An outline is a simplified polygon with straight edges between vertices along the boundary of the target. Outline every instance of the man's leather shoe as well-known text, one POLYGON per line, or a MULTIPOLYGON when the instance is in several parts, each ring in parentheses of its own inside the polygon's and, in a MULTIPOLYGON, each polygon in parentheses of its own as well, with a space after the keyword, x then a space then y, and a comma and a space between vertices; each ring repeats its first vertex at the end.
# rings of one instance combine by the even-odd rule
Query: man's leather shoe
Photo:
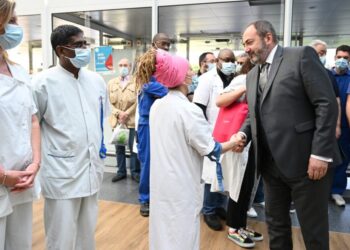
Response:
POLYGON ((140 214, 144 217, 148 217, 149 215, 149 211, 150 213, 149 208, 149 203, 142 203, 140 207, 140 214))
POLYGON ((222 230, 223 227, 219 218, 216 214, 210 214, 208 215, 204 215, 204 220, 209 227, 210 228, 213 230, 218 231, 222 230))
POLYGON ((137 174, 133 175, 132 176, 131 178, 133 178, 131 179, 138 183, 140 182, 140 176, 137 174))
POLYGON ((217 208, 215 210, 216 215, 222 220, 226 221, 226 215, 227 213, 225 209, 221 207, 217 208))
POLYGON ((112 182, 116 182, 126 178, 126 175, 121 175, 117 174, 112 178, 112 182))

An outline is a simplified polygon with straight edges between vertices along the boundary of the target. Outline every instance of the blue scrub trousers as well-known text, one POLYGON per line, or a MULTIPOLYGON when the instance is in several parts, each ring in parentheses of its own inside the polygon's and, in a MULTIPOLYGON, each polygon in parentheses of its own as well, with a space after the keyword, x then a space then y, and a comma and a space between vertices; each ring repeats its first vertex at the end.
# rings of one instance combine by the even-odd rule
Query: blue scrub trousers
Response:
POLYGON ((150 141, 150 136, 149 125, 143 124, 139 124, 137 132, 138 134, 138 142, 137 146, 138 150, 138 155, 141 165, 141 170, 139 188, 139 200, 140 204, 149 203, 150 197, 150 141))
POLYGON ((333 194, 338 194, 342 195, 346 189, 347 183, 347 179, 346 172, 348 165, 350 161, 350 130, 347 128, 342 127, 341 135, 339 139, 340 146, 343 151, 345 155, 345 159, 344 159, 343 163, 335 167, 333 180, 331 192, 333 194))

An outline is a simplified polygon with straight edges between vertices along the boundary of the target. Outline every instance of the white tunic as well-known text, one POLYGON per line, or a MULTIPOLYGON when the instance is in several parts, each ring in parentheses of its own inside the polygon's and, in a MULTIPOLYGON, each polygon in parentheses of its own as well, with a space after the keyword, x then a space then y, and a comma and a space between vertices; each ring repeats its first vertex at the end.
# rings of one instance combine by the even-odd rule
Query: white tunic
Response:
POLYGON ((215 143, 212 138, 210 126, 204 117, 201 109, 194 104, 189 102, 187 98, 179 91, 172 90, 164 97, 156 101, 151 108, 150 117, 150 133, 151 149, 150 194, 151 199, 150 228, 150 250, 199 249, 199 244, 200 222, 199 216, 202 205, 203 191, 203 187, 201 183, 201 172, 203 157, 208 154, 214 149, 215 143))
MULTIPOLYGON (((206 115, 209 123, 211 127, 211 132, 212 132, 220 109, 216 105, 216 99, 219 94, 223 91, 223 83, 217 71, 217 67, 200 76, 198 80, 198 86, 194 93, 193 102, 201 104, 207 107, 206 110, 206 115)), ((216 176, 216 162, 212 161, 205 157, 204 161, 202 178, 207 184, 211 184, 216 176)))
POLYGON ((105 112, 108 107, 106 85, 103 79, 97 73, 84 69, 80 69, 78 79, 74 78, 74 75, 58 65, 39 74, 33 80, 34 98, 39 111, 39 120, 41 121, 42 147, 42 160, 40 178, 41 176, 42 192, 44 197, 52 199, 67 199, 90 196, 99 191, 103 176, 103 162, 99 156, 99 152, 102 135, 100 125, 100 98, 102 98, 103 108, 105 112))
MULTIPOLYGON (((12 65, 8 64, 12 77, 0 74, 0 134, 0 164, 7 170, 24 170, 32 161, 31 133, 32 127, 32 117, 37 111, 34 103, 29 85, 30 80, 29 76, 21 66, 16 64, 12 65)), ((38 194, 38 189, 32 188, 20 193, 12 193, 4 186, 0 185, 0 217, 6 216, 12 212, 12 206, 32 201, 38 194)))

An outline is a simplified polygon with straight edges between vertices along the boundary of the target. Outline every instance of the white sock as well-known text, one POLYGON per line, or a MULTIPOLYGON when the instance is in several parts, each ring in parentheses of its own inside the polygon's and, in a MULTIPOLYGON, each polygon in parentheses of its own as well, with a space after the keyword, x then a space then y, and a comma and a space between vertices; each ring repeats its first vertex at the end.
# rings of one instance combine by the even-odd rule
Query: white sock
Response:
POLYGON ((228 233, 231 234, 235 233, 236 229, 234 228, 229 227, 228 233))

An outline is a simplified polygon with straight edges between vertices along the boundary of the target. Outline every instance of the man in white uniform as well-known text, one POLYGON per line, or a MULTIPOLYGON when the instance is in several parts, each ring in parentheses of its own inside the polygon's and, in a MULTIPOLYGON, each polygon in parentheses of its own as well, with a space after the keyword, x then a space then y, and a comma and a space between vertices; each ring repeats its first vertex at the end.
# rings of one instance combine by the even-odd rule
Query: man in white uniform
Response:
POLYGON ((58 65, 41 73, 33 79, 35 102, 36 100, 42 131, 42 168, 41 172, 42 192, 45 199, 44 219, 47 249, 74 250, 84 250, 95 249, 94 233, 98 214, 98 205, 97 194, 100 189, 103 176, 103 155, 99 154, 104 148, 101 123, 106 115, 107 101, 106 84, 99 75, 81 67, 88 65, 90 58, 90 51, 83 36, 83 31, 73 25, 63 25, 56 28, 51 35, 51 43, 54 50, 59 59, 58 65))
MULTIPOLYGON (((218 55, 216 67, 199 77, 198 82, 199 80, 198 86, 194 93, 193 102, 201 108, 211 127, 211 131, 212 131, 218 115, 219 109, 216 105, 216 98, 223 89, 229 85, 234 76, 235 70, 235 59, 234 54, 231 49, 222 49, 218 55)), ((226 197, 220 193, 210 192, 211 184, 215 175, 215 163, 206 158, 204 160, 203 171, 203 175, 202 177, 205 182, 204 197, 202 212, 204 216, 204 220, 209 227, 214 230, 221 230, 223 227, 219 219, 226 219, 226 211, 224 208, 226 205, 226 197)))

